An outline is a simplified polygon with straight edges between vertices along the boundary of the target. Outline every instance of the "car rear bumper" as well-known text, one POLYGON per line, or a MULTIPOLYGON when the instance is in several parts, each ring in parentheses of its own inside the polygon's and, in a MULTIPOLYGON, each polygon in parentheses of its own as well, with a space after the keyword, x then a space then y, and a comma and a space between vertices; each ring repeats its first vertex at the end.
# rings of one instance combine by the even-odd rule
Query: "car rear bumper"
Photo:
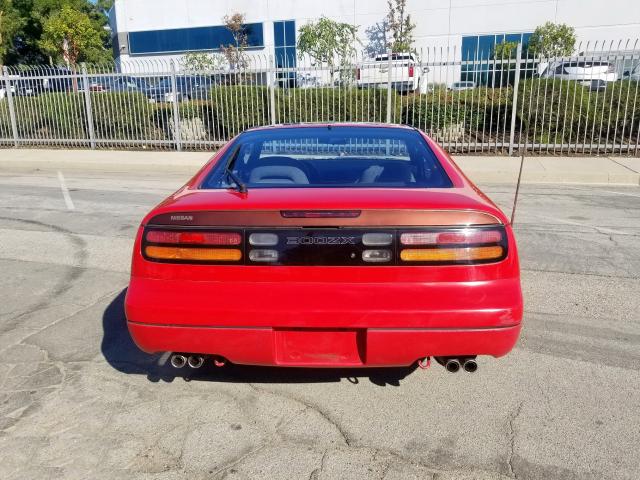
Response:
POLYGON ((509 327, 474 329, 396 329, 392 328, 348 329, 295 329, 236 327, 231 328, 153 325, 128 322, 128 328, 136 344, 147 352, 168 351, 217 355, 237 364, 303 367, 354 367, 407 366, 427 356, 452 356, 489 355, 497 357, 507 354, 514 346, 519 336, 520 324, 509 327))
MULTIPOLYGON (((416 87, 416 83, 412 80, 407 81, 401 81, 391 82, 391 88, 397 91, 413 91, 416 87)), ((387 88, 387 81, 382 81, 380 82, 361 82, 357 84, 357 87, 362 89, 381 88, 387 88)))
POLYGON ((219 355, 239 364, 333 367, 408 365, 425 356, 504 355, 512 349, 518 337, 522 315, 522 300, 519 278, 474 282, 389 282, 367 283, 293 282, 229 282, 164 280, 132 277, 125 304, 129 330, 136 344, 146 352, 170 351, 219 355))

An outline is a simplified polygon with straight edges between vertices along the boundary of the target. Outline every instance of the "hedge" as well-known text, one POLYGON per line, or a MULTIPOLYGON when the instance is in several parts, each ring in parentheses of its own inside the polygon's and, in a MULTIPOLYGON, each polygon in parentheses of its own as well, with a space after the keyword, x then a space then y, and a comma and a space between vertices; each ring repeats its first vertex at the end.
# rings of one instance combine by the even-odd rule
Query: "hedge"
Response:
MULTIPOLYGON (((277 89, 274 93, 276 123, 291 123, 325 121, 351 122, 356 121, 382 122, 386 120, 387 91, 383 90, 366 90, 339 88, 325 88, 297 89, 277 89)), ((212 108, 211 114, 224 137, 229 138, 249 127, 271 123, 270 94, 268 87, 234 86, 224 86, 211 89, 209 102, 212 108)), ((392 98, 393 116, 399 118, 402 106, 401 98, 395 91, 392 98)))
POLYGON ((523 134, 531 141, 542 143, 590 143, 635 142, 640 124, 640 89, 638 83, 627 80, 608 84, 606 90, 600 92, 592 91, 576 82, 565 80, 534 79, 522 82, 522 103, 518 109, 517 114, 523 125, 523 134))
POLYGON ((484 128, 489 129, 489 125, 495 125, 505 117, 505 112, 510 111, 512 96, 512 88, 492 89, 485 87, 480 87, 475 89, 460 91, 449 91, 443 88, 438 88, 427 94, 406 98, 402 116, 402 122, 427 130, 439 130, 452 125, 462 124, 467 131, 476 131, 484 128))
MULTIPOLYGON (((640 90, 638 82, 627 80, 608 84, 605 91, 595 93, 573 81, 546 79, 526 79, 520 85, 516 127, 527 141, 539 143, 596 143, 600 142, 635 143, 640 126, 640 90)), ((510 86, 497 89, 481 87, 456 93, 439 87, 427 94, 403 95, 391 92, 392 118, 395 122, 409 124, 433 133, 441 140, 452 139, 450 135, 479 136, 491 132, 508 133, 511 119, 513 90, 510 86)), ((246 128, 271 123, 270 99, 272 94, 267 87, 232 85, 212 88, 209 100, 182 102, 177 107, 180 115, 181 137, 183 141, 216 140, 228 139, 246 128)), ((310 89, 277 89, 273 92, 276 107, 275 118, 278 123, 325 121, 386 121, 387 91, 383 89, 359 90, 355 88, 314 88, 310 89)), ((142 93, 129 92, 91 93, 94 131, 97 140, 173 140, 175 127, 173 117, 175 105, 168 103, 150 103, 142 93)), ((49 93, 34 97, 14 97, 18 131, 22 138, 49 139, 88 139, 84 93, 49 93)), ((8 103, 5 99, 0 102, 0 137, 12 137, 8 103)))

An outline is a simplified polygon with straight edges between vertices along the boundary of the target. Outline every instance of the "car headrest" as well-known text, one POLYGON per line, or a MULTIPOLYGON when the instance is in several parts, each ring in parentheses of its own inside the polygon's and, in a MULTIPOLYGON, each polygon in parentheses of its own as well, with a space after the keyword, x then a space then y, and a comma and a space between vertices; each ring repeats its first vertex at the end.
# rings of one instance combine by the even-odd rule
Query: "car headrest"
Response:
POLYGON ((279 165, 275 165, 271 166, 262 166, 254 168, 251 172, 249 180, 250 184, 262 183, 277 184, 309 184, 309 180, 306 174, 299 168, 293 166, 279 165))
POLYGON ((415 178, 409 165, 402 164, 394 165, 387 164, 386 166, 374 165, 367 168, 363 173, 360 180, 360 183, 373 183, 377 182, 384 183, 415 183, 415 178))

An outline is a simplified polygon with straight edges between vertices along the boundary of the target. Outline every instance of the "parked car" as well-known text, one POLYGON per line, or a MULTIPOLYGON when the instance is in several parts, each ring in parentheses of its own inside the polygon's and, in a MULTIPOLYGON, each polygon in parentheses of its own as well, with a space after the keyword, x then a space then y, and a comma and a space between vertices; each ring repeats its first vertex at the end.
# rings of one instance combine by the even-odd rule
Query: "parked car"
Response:
POLYGON ((391 54, 391 62, 387 53, 376 56, 372 61, 366 62, 358 66, 356 72, 356 80, 358 88, 386 88, 390 78, 392 88, 399 92, 414 92, 420 89, 423 74, 428 72, 428 67, 421 68, 413 54, 391 54))
POLYGON ((146 79, 123 75, 110 75, 106 76, 101 76, 91 77, 89 80, 89 88, 91 92, 118 92, 137 91, 146 92, 151 88, 146 79))
POLYGON ((301 89, 318 88, 322 86, 321 76, 315 75, 311 74, 313 73, 308 72, 305 72, 297 74, 296 79, 296 86, 301 89))
POLYGON ((618 78, 618 74, 614 63, 606 61, 601 61, 581 60, 579 61, 565 61, 551 62, 541 74, 541 78, 556 78, 566 80, 575 80, 587 87, 591 87, 593 81, 600 80, 606 82, 615 82, 618 78))
POLYGON ((631 70, 625 71, 623 75, 623 79, 625 80, 640 81, 640 64, 638 64, 631 70))
POLYGON ((209 98, 209 92, 214 83, 211 77, 204 76, 182 75, 176 76, 176 91, 174 95, 171 77, 166 77, 154 86, 149 88, 146 92, 149 99, 154 102, 169 102, 178 101, 201 100, 209 98))
MULTIPOLYGON (((3 100, 7 95, 7 90, 5 85, 1 85, 3 86, 0 86, 0 100, 3 100)), ((15 95, 16 93, 15 85, 14 84, 10 84, 10 91, 12 95, 15 95)))
POLYGON ((78 79, 78 75, 65 67, 44 67, 42 68, 22 71, 18 77, 14 81, 16 95, 21 96, 33 96, 45 93, 73 91, 74 88, 80 88, 80 83, 78 79))
POLYGON ((458 370, 476 371, 476 355, 504 356, 514 347, 520 332, 523 307, 516 243, 509 219, 462 172, 440 146, 419 130, 405 126, 358 124, 300 124, 246 130, 222 148, 196 176, 142 219, 134 244, 131 276, 125 304, 128 329, 135 343, 146 353, 172 352, 170 363, 175 367, 199 368, 206 362, 305 367, 360 367, 426 365, 431 356, 453 373, 458 370))
POLYGON ((448 86, 448 90, 453 91, 458 91, 469 90, 475 88, 476 86, 475 82, 471 81, 461 81, 457 82, 454 82, 449 88, 448 86))

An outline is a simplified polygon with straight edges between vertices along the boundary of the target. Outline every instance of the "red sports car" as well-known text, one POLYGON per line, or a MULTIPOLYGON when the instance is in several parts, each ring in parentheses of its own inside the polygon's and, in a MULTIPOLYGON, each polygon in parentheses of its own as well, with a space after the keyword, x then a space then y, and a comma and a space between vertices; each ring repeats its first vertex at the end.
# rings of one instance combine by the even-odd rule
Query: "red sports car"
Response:
POLYGON ((142 222, 134 245, 131 280, 126 297, 127 326, 136 344, 147 353, 172 351, 172 366, 198 368, 205 362, 308 367, 352 367, 407 366, 434 357, 450 371, 475 371, 477 355, 503 356, 511 350, 519 335, 523 308, 516 243, 508 219, 460 170, 445 151, 422 132, 411 127, 367 124, 308 124, 259 128, 245 131, 229 142, 183 187, 151 211, 142 222))

